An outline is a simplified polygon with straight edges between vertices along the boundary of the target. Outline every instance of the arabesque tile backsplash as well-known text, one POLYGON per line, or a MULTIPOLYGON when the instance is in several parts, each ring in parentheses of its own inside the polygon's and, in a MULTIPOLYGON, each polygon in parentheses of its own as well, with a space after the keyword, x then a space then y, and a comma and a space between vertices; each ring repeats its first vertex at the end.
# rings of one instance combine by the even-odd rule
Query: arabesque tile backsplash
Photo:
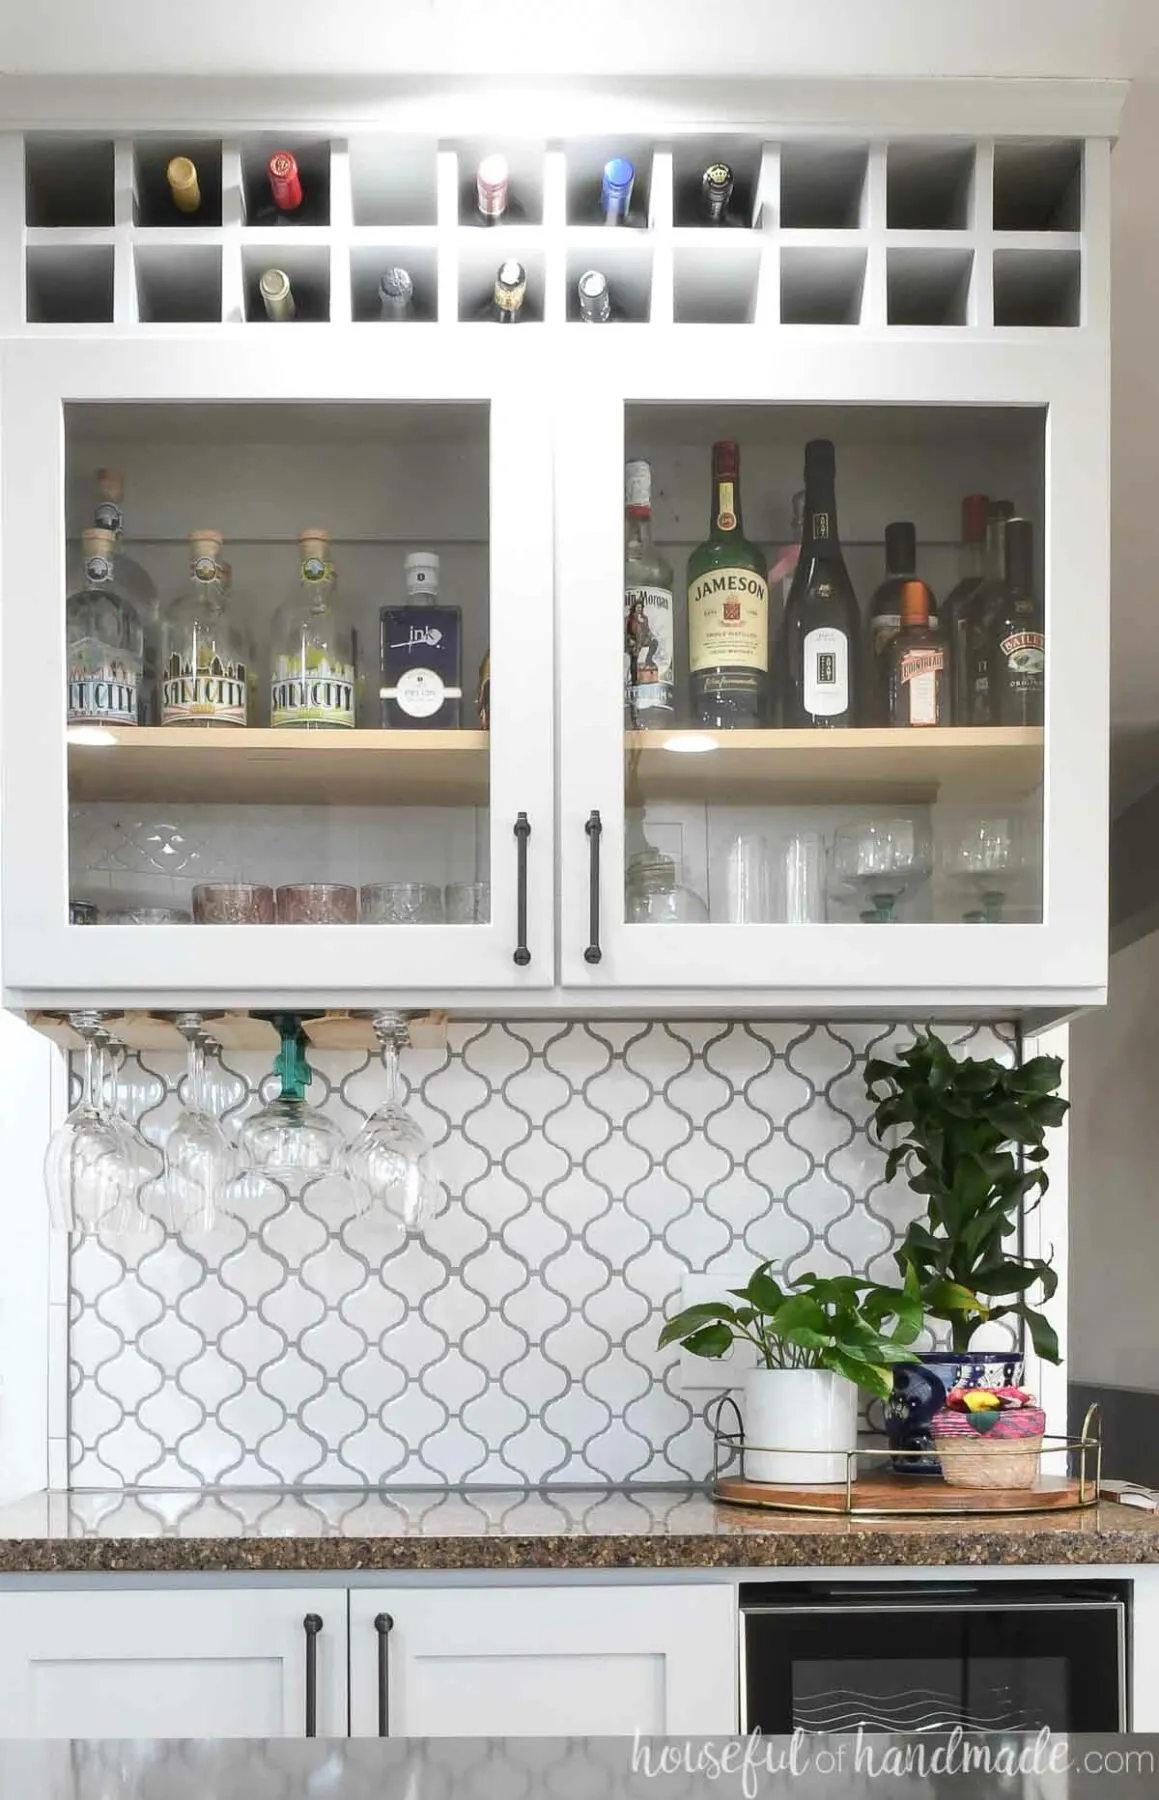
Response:
MULTIPOLYGON (((74 1243, 70 1263, 68 1474, 74 1487, 646 1483, 703 1480, 711 1460, 702 1389, 682 1393, 677 1352, 655 1348, 660 1325, 689 1273, 741 1270, 769 1256, 793 1271, 853 1271, 893 1279, 892 1250, 916 1206, 902 1179, 885 1186, 882 1154, 867 1134, 864 1060, 912 1040, 912 1027, 879 1024, 657 1022, 453 1022, 446 1049, 403 1053, 408 1104, 436 1146, 445 1204, 420 1239, 353 1215, 341 1181, 327 1178, 297 1191, 248 1175, 238 1190, 242 1213, 209 1235, 177 1237, 156 1224, 144 1238, 74 1243)), ((383 1094, 377 1057, 319 1054, 311 1094, 350 1135, 383 1094)), ((182 1058, 142 1052, 125 1057, 120 1100, 160 1143, 177 1111, 182 1058)), ((210 1066, 219 1109, 236 1122, 272 1078, 262 1057, 227 1052, 210 1066)), ((991 1027, 955 1025, 945 1034, 975 1054, 1010 1054, 1008 1039, 991 1027)))

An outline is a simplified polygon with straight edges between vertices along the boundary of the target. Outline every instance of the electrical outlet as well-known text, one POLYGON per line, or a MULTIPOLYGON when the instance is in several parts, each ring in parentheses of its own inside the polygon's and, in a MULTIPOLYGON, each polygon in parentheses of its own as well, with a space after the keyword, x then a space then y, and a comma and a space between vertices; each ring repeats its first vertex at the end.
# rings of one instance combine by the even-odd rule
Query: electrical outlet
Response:
MULTIPOLYGON (((756 1348, 744 1341, 734 1342, 732 1349, 720 1360, 696 1356, 682 1349, 680 1353, 679 1378, 681 1390, 686 1393, 709 1393, 740 1389, 747 1370, 756 1366, 756 1348)), ((735 1269, 717 1269, 710 1273, 686 1273, 682 1279, 680 1309, 710 1301, 728 1298, 728 1289, 745 1286, 751 1274, 751 1266, 735 1269)))

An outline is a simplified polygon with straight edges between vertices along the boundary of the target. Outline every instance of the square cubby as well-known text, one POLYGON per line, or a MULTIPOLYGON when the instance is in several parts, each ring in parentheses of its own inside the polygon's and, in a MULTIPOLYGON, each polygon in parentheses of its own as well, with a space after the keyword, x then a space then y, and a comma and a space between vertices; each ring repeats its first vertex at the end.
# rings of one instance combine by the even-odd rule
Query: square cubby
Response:
POLYGON ((350 138, 349 155, 353 216, 355 226, 433 226, 436 222, 437 164, 437 143, 434 138, 408 135, 364 134, 350 138))
POLYGON ((104 323, 113 320, 114 272, 114 248, 110 245, 31 246, 26 253, 26 318, 29 323, 104 323))
POLYGON ((139 244, 135 246, 134 255, 139 320, 143 323, 220 323, 222 316, 222 250, 217 245, 139 244))
POLYGON ((31 134, 24 139, 25 175, 25 223, 31 227, 106 227, 114 224, 114 145, 112 139, 76 134, 31 134))
POLYGON ((763 145, 757 137, 720 134, 713 136, 697 136, 679 139, 673 147, 673 220, 679 227, 733 228, 748 229, 760 222, 757 217, 758 191, 763 145), (727 187, 727 198, 722 201, 722 184, 727 187), (717 173, 722 170, 731 184, 717 173))
POLYGON ((490 310, 499 269, 505 262, 514 261, 522 266, 526 279, 522 303, 517 310, 521 322, 538 322, 543 320, 545 307, 545 260, 542 250, 519 247, 509 250, 502 249, 492 236, 480 233, 479 237, 463 243, 460 250, 459 267, 459 317, 462 322, 490 321, 490 310))
POLYGON ((781 283, 780 316, 781 324, 856 325, 860 322, 866 265, 866 250, 861 246, 819 245, 815 247, 784 247, 781 252, 781 283))
POLYGON ((566 311, 568 320, 583 322, 584 314, 580 292, 580 280, 591 274, 603 275, 606 285, 610 323, 648 322, 651 312, 652 256, 649 246, 642 242, 635 243, 617 238, 605 245, 601 243, 591 250, 569 250, 566 265, 567 292, 566 311))
POLYGON ((887 252, 887 320, 890 325, 959 326, 968 324, 970 287, 974 260, 972 250, 891 248, 887 252))
POLYGON ((1079 141, 1026 139, 997 142, 994 149, 993 202, 993 224, 996 231, 1077 231, 1081 225, 1082 167, 1082 146, 1079 141))
POLYGON ((569 142, 566 149, 566 219, 569 226, 606 223, 603 202, 604 174, 609 169, 611 182, 623 185, 630 179, 628 204, 617 208, 618 228, 647 228, 652 222, 652 172, 653 148, 650 139, 601 137, 569 142))
POLYGON ((706 245, 677 249, 674 258, 673 303, 675 323, 752 323, 755 317, 760 265, 760 246, 756 243, 739 240, 727 250, 706 245))
POLYGON ((327 226, 330 220, 331 143, 328 138, 305 137, 293 132, 285 134, 259 134, 242 140, 242 176, 244 223, 250 227, 273 225, 327 226), (290 192, 282 185, 277 168, 271 173, 271 160, 283 153, 293 160, 285 172, 290 192), (301 197, 297 204, 286 204, 294 195, 294 174, 301 197))
POLYGON ((781 146, 780 197, 780 225, 786 229, 853 229, 865 224, 865 205, 868 147, 865 143, 834 141, 788 141, 781 146))
POLYGON ((963 230, 969 225, 975 161, 974 143, 916 139, 889 144, 887 152, 887 226, 891 229, 918 230, 963 230))
POLYGON ((458 204, 460 225, 486 228, 544 222, 545 144, 539 139, 474 138, 460 141, 454 146, 458 157, 458 204), (480 207, 481 184, 487 191, 492 209, 500 208, 502 182, 507 183, 501 212, 496 209, 486 216, 480 207))
POLYGON ((134 192, 134 221, 138 227, 216 227, 222 224, 222 145, 220 139, 166 136, 140 138, 134 143, 133 166, 134 192))
POLYGON ((398 322, 433 321, 437 318, 438 298, 437 252, 433 244, 419 247, 392 244, 381 246, 357 245, 350 254, 352 317, 356 321, 398 322), (410 307, 400 306, 397 297, 400 291, 405 292, 406 282, 390 278, 393 271, 404 273, 409 279, 411 290, 410 307), (382 294, 385 276, 387 295, 382 294))
POLYGON ((993 259, 993 314, 995 326, 1052 327, 1077 327, 1081 322, 1081 258, 1079 252, 1044 248, 1039 250, 995 249, 993 259))
POLYGON ((282 322, 328 322, 330 314, 330 249, 328 245, 294 244, 288 240, 284 245, 246 245, 243 249, 243 284, 246 321, 265 322, 272 319, 282 322), (286 278, 291 306, 288 313, 283 303, 285 288, 272 278, 280 274, 286 278), (269 294, 273 310, 266 304, 269 294))

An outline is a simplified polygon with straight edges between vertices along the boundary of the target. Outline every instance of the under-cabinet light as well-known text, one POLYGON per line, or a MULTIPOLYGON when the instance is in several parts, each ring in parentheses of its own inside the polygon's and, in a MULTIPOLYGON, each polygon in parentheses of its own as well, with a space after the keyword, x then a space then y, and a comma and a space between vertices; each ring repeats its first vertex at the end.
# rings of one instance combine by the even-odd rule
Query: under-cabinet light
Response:
POLYGON ((696 754, 714 751, 720 747, 717 739, 710 734, 698 733, 690 733, 684 735, 667 738, 662 747, 667 751, 684 754, 696 754))
POLYGON ((102 746, 115 745, 118 741, 114 733, 107 728, 96 726, 77 726, 67 729, 67 744, 87 746, 102 746))

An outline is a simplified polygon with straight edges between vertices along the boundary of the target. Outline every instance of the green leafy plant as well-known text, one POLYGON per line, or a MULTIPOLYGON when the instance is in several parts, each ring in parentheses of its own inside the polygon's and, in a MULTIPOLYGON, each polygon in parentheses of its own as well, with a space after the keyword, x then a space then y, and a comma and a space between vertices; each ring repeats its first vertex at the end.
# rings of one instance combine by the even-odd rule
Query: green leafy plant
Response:
POLYGON ((715 1359, 723 1357, 737 1339, 754 1344, 762 1366, 771 1369, 827 1369, 850 1380, 868 1392, 885 1399, 891 1390, 891 1364, 910 1359, 912 1344, 922 1325, 922 1306, 914 1295, 851 1276, 822 1277, 806 1272, 785 1289, 770 1275, 770 1261, 759 1266, 745 1287, 728 1290, 739 1306, 724 1301, 695 1304, 669 1319, 660 1334, 660 1348, 677 1342, 694 1354, 715 1359))
POLYGON ((1047 1189, 1045 1133, 1064 1119, 1069 1104, 1055 1094, 1061 1080, 1061 1060, 1043 1056, 1010 1068, 993 1059, 956 1059, 935 1032, 927 1031, 895 1061, 869 1060, 865 1076, 877 1139, 899 1133, 886 1159, 886 1180, 904 1168, 913 1191, 926 1199, 926 1217, 912 1222, 896 1255, 907 1293, 918 1296, 927 1314, 950 1323, 952 1349, 965 1352, 979 1323, 1013 1314, 1022 1321, 1039 1356, 1058 1363, 1057 1333, 1028 1297, 1037 1288, 1040 1302, 1051 1299, 1059 1280, 1048 1259, 1024 1256, 1007 1241, 1018 1236, 1024 1216, 1039 1204, 1047 1189))

